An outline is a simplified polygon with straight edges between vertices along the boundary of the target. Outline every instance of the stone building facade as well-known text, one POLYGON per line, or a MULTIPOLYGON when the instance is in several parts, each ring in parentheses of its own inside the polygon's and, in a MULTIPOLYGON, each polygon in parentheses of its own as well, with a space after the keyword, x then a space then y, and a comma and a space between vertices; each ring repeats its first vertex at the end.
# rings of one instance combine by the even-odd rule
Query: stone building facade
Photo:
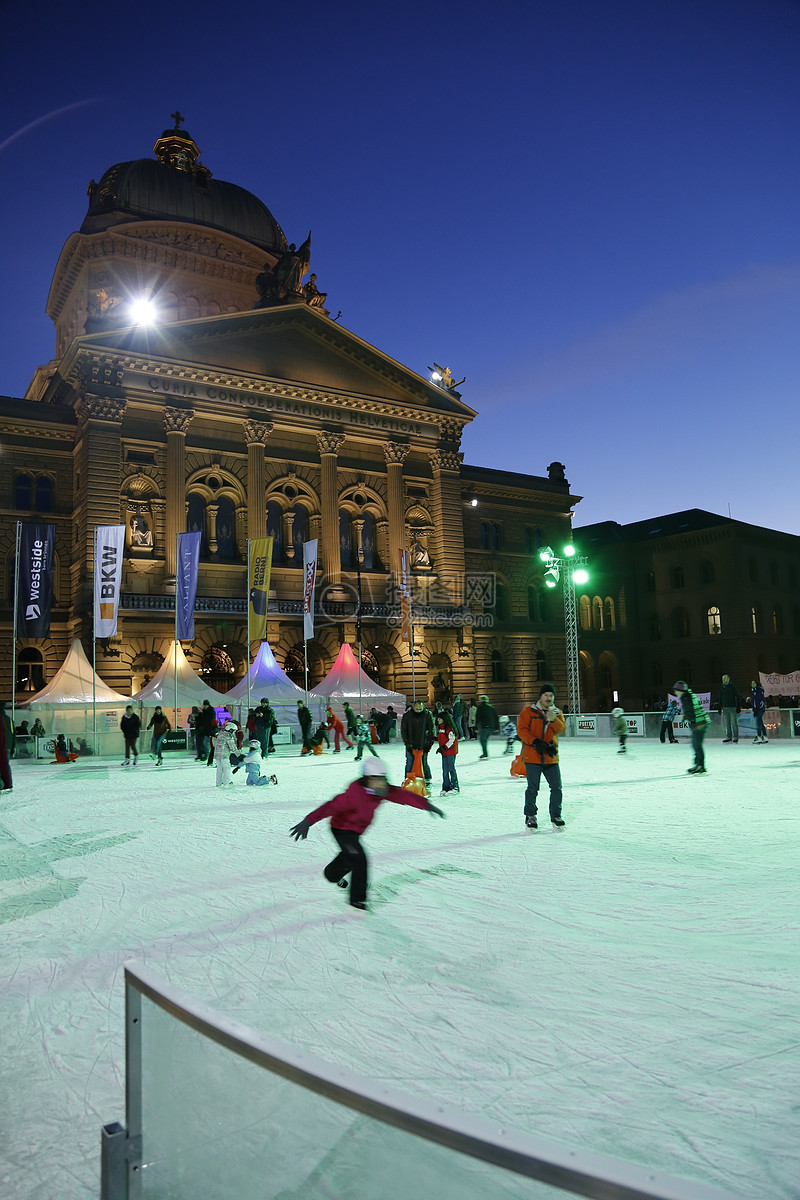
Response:
POLYGON ((536 544, 567 539, 575 502, 559 463, 539 478, 463 465, 462 429, 477 416, 452 384, 437 383, 401 365, 332 320, 310 269, 310 238, 297 250, 261 201, 237 186, 212 179, 193 140, 177 123, 155 143, 155 157, 114 165, 89 190, 89 212, 80 230, 66 239, 46 305, 56 329, 56 357, 36 371, 25 398, 0 398, 1 561, 5 564, 3 690, 10 693, 15 520, 47 519, 57 526, 55 598, 49 639, 18 646, 17 695, 53 677, 75 635, 91 647, 91 594, 94 527, 124 522, 126 543, 118 634, 97 647, 98 672, 109 684, 129 695, 157 670, 173 637, 177 534, 188 529, 203 533, 195 641, 183 648, 210 684, 223 691, 240 679, 257 647, 246 644, 246 539, 271 534, 274 546, 267 633, 277 660, 298 683, 302 681, 302 543, 313 536, 321 540, 315 640, 308 645, 311 686, 328 671, 342 642, 356 639, 355 599, 361 575, 363 665, 386 688, 426 696, 487 693, 502 707, 516 710, 537 679, 566 680, 561 596, 544 596, 536 544), (414 654, 401 638, 397 581, 401 547, 409 551, 413 580, 414 654), (156 307, 155 324, 136 323, 131 306, 144 298, 156 307))

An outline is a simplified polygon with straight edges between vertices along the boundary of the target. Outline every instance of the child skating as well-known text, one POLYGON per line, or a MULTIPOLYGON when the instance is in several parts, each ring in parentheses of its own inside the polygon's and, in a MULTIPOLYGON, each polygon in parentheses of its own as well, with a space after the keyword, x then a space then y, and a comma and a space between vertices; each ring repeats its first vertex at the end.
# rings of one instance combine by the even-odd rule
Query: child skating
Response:
POLYGON ((242 765, 246 769, 246 786, 256 786, 277 785, 277 775, 261 776, 261 744, 258 738, 252 738, 249 743, 248 752, 243 756, 238 756, 239 760, 232 773, 235 774, 242 765))
POLYGON ((371 737, 371 731, 369 723, 361 714, 356 718, 356 733, 357 753, 354 761, 361 761, 365 749, 369 750, 372 756, 377 758, 378 756, 373 747, 371 737))
POLYGON ((504 755, 512 754, 514 751, 514 744, 517 739, 516 730, 516 725, 510 719, 508 715, 504 715, 499 718, 500 724, 500 734, 506 738, 506 747, 504 751, 504 755))
POLYGON ((388 782, 385 764, 378 758, 364 761, 362 777, 352 782, 346 790, 312 812, 291 829, 290 833, 297 841, 306 839, 311 826, 326 817, 330 817, 331 831, 341 851, 324 869, 325 879, 342 887, 346 887, 345 876, 351 874, 349 904, 358 910, 367 910, 368 860, 359 839, 371 823, 379 805, 384 800, 420 808, 442 817, 444 813, 425 798, 402 788, 391 786, 388 782))
POLYGON ((626 742, 628 730, 623 708, 616 707, 610 712, 613 719, 613 734, 619 738, 620 747, 617 753, 626 753, 626 742))
POLYGON ((458 739, 454 729, 444 715, 439 715, 436 720, 437 752, 442 757, 442 795, 452 792, 459 793, 460 789, 456 771, 455 760, 458 753, 458 739))

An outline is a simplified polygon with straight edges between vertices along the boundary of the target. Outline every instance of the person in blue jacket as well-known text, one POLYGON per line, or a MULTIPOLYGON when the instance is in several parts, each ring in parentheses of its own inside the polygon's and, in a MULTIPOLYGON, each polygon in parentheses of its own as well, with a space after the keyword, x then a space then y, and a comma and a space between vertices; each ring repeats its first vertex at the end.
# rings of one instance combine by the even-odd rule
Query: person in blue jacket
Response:
POLYGON ((764 688, 754 680, 751 683, 751 695, 752 709, 756 723, 756 735, 753 744, 768 744, 769 740, 766 731, 764 720, 766 706, 764 688))

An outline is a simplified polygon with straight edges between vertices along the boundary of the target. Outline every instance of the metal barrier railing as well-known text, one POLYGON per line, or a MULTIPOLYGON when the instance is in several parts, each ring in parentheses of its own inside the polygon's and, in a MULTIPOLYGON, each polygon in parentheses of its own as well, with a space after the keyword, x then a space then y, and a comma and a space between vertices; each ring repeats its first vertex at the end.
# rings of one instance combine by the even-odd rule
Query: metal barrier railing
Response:
POLYGON ((102 1131, 101 1200, 141 1200, 166 1196, 175 1200, 314 1200, 321 1195, 384 1200, 497 1198, 543 1200, 558 1191, 600 1200, 734 1200, 730 1194, 586 1151, 563 1148, 541 1138, 492 1127, 485 1122, 370 1081, 241 1025, 164 983, 146 968, 126 966, 126 1125, 108 1124, 102 1131))

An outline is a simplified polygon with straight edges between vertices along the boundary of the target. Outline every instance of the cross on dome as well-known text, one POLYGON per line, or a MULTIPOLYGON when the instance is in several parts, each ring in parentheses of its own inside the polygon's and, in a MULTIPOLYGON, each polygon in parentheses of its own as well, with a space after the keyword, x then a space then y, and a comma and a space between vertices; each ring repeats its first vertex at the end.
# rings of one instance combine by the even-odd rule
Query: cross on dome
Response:
POLYGON ((181 124, 185 122, 185 118, 181 115, 179 110, 175 111, 169 115, 174 119, 175 123, 175 129, 179 131, 181 124))

